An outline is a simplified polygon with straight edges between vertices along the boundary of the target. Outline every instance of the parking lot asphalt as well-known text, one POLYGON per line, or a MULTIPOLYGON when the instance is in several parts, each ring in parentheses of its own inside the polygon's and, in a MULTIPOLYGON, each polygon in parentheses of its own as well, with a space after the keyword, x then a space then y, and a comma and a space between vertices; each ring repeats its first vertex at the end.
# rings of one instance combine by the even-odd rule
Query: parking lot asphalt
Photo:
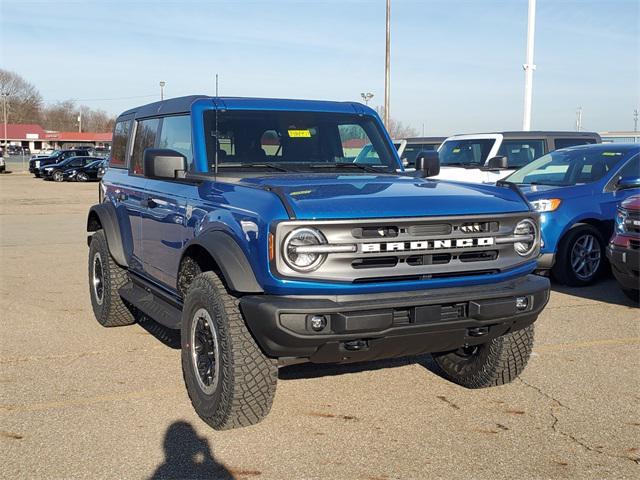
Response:
POLYGON ((60 184, 41 181, 21 172, 0 177, 0 478, 113 478, 360 479, 364 480, 442 478, 488 479, 597 478, 639 478, 640 470, 640 311, 632 306, 610 277, 590 288, 572 289, 553 286, 552 300, 537 322, 535 352, 521 379, 507 386, 470 391, 441 379, 429 370, 428 357, 346 366, 298 366, 282 368, 272 414, 255 427, 223 432, 212 431, 194 414, 182 382, 178 335, 148 320, 129 327, 106 329, 99 326, 92 315, 87 280, 86 212, 97 199, 97 184, 60 184))

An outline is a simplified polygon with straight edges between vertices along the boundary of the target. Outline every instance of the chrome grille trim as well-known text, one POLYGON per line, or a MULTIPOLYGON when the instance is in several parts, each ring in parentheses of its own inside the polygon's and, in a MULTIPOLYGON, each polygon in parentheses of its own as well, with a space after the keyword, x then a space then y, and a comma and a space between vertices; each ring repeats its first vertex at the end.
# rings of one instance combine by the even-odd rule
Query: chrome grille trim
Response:
POLYGON ((276 257, 271 265, 272 271, 279 276, 286 278, 295 278, 316 281, 364 282, 382 278, 392 282, 395 277, 428 278, 446 276, 464 276, 479 271, 497 272, 518 266, 538 256, 540 241, 539 214, 532 212, 522 212, 514 214, 408 218, 311 221, 296 220, 279 222, 272 226, 276 248, 276 257), (300 273, 293 270, 283 261, 282 248, 283 242, 289 232, 299 227, 312 227, 318 229, 327 240, 328 245, 313 247, 318 252, 328 252, 325 260, 316 271, 300 273), (532 240, 530 235, 515 236, 513 232, 516 224, 526 218, 532 219, 537 226, 536 247, 529 256, 523 257, 516 254, 513 246, 515 242, 532 240), (452 248, 443 247, 422 249, 384 250, 363 252, 363 245, 376 243, 409 245, 413 242, 432 242, 436 240, 452 241, 452 248), (386 227, 397 228, 397 236, 365 237, 355 237, 354 232, 364 229, 379 229, 383 232, 386 227), (430 255, 451 254, 449 261, 423 264, 406 262, 409 257, 430 256, 430 255), (399 260, 392 266, 389 261, 379 267, 367 268, 356 267, 365 259, 374 259, 379 257, 395 257, 399 260), (491 225, 490 229, 480 227, 473 232, 463 232, 460 227, 466 224, 478 224, 491 225), (472 254, 478 252, 479 261, 465 261, 458 258, 460 254, 472 254), (469 246, 455 247, 455 240, 462 240, 469 246), (498 255, 486 255, 487 260, 482 259, 482 252, 492 252, 498 255), (449 234, 439 233, 449 230, 449 234))

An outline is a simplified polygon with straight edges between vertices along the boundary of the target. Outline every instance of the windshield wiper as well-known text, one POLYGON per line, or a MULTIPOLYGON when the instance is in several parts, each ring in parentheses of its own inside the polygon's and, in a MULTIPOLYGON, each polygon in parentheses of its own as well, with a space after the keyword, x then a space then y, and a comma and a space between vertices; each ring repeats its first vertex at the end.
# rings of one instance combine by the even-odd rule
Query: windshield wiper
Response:
POLYGON ((295 170, 289 169, 274 163, 267 162, 263 163, 219 163, 217 168, 226 167, 244 168, 248 167, 250 168, 254 167, 263 168, 267 168, 278 171, 287 173, 298 172, 295 170))
POLYGON ((329 169, 333 168, 337 169, 342 168, 356 168, 367 172, 380 173, 390 173, 387 171, 381 170, 377 168, 371 166, 355 163, 316 163, 307 165, 312 168, 325 168, 329 169))

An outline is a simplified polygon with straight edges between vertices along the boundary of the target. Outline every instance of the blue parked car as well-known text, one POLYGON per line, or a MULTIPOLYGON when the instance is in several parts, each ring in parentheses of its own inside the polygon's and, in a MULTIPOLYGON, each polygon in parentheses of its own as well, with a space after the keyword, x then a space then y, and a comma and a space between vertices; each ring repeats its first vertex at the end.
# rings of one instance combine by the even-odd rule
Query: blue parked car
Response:
POLYGON ((505 181, 517 184, 537 211, 541 213, 542 244, 538 267, 543 270, 551 270, 553 277, 561 283, 573 286, 587 285, 595 281, 605 267, 605 247, 613 232, 617 204, 638 192, 640 187, 640 144, 599 144, 578 146, 554 151, 534 161, 508 177, 505 181))

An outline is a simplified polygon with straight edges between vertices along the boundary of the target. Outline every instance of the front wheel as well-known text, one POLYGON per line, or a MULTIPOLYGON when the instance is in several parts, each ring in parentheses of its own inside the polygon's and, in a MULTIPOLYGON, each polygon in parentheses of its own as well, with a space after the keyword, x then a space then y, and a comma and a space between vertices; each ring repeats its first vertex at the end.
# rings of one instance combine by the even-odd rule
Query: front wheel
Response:
POLYGON ((596 228, 590 225, 578 225, 571 229, 562 240, 559 247, 556 261, 552 270, 555 279, 561 283, 570 286, 585 286, 593 283, 599 278, 603 270, 605 245, 601 234, 596 228))
POLYGON ((181 329, 183 378, 192 404, 198 415, 216 431, 252 425, 262 420, 270 411, 275 393, 277 380, 277 367, 274 361, 264 355, 250 333, 240 312, 238 299, 228 292, 220 278, 213 271, 197 275, 188 289, 184 304, 181 329))
POLYGON ((52 179, 56 182, 62 182, 64 178, 63 177, 63 173, 60 171, 54 171, 52 175, 52 179))
POLYGON ((85 182, 89 179, 88 178, 87 174, 83 172, 79 172, 76 176, 76 180, 80 182, 85 182))
POLYGON ((444 378, 467 388, 482 388, 506 384, 516 379, 524 369, 532 352, 534 336, 534 325, 515 331, 496 338, 484 344, 473 346, 463 347, 453 352, 431 354, 437 366, 437 372, 444 378))

